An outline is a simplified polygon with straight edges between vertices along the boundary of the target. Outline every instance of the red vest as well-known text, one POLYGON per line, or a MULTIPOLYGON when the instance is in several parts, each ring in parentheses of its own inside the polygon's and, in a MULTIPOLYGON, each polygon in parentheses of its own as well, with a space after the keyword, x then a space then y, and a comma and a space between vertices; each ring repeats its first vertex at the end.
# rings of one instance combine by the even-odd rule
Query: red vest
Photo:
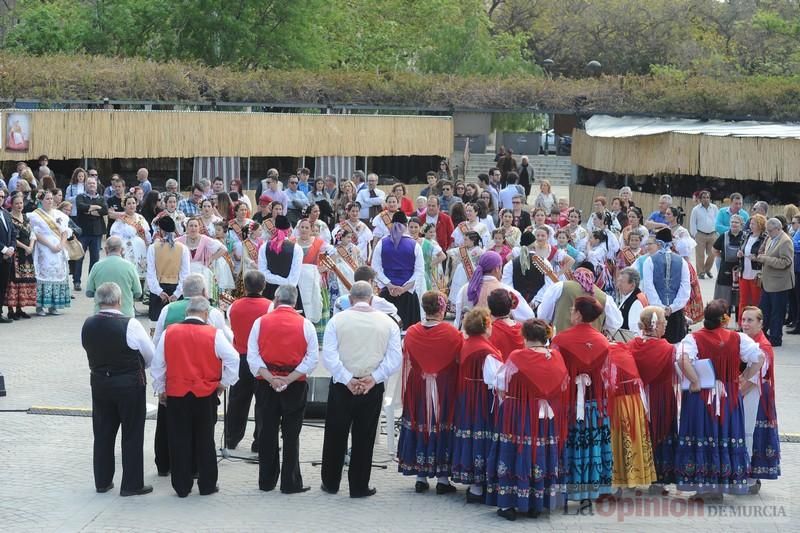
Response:
POLYGON ((229 311, 230 324, 234 335, 233 344, 239 354, 246 354, 249 336, 253 325, 258 318, 266 314, 271 302, 269 299, 258 297, 245 297, 236 300, 231 307, 229 311))
POLYGON ((222 370, 222 364, 216 355, 215 346, 216 328, 209 325, 185 323, 171 325, 165 332, 164 350, 166 365, 166 390, 167 396, 182 397, 191 392, 197 397, 207 397, 214 393, 220 382, 222 370))
MULTIPOLYGON (((280 376, 287 376, 296 366, 301 363, 307 351, 307 343, 304 333, 304 318, 294 308, 287 306, 282 306, 261 317, 258 343, 260 355, 270 373, 280 376)), ((259 375, 258 379, 262 379, 259 375)))

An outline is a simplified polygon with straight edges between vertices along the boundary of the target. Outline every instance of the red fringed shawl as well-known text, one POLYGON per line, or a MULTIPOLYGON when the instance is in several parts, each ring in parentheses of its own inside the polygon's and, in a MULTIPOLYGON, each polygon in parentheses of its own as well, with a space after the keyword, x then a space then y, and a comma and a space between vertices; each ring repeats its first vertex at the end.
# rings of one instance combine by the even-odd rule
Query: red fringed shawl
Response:
POLYGON ((776 424, 775 396, 774 364, 775 364, 773 347, 762 331, 754 339, 758 344, 765 356, 765 364, 768 364, 766 375, 762 378, 761 382, 766 381, 770 384, 770 388, 769 397, 765 397, 763 393, 763 386, 760 401, 768 421, 776 424))
POLYGON ((670 434, 673 422, 677 417, 677 400, 676 396, 677 376, 675 369, 675 364, 674 346, 664 339, 657 339, 651 338, 645 339, 637 337, 628 342, 628 347, 636 363, 642 383, 647 387, 650 418, 651 437, 653 446, 657 446, 670 434))
MULTIPOLYGON (((740 341, 738 333, 729 330, 723 327, 719 327, 712 330, 704 328, 699 330, 693 334, 698 350, 697 359, 710 359, 713 365, 716 379, 724 384, 726 392, 726 396, 720 399, 720 418, 724 417, 726 408, 729 404, 734 407, 737 405, 739 396, 739 384, 738 379, 741 359, 740 352, 740 341)), ((714 402, 708 403, 708 399, 712 389, 703 389, 702 394, 711 415, 716 415, 714 402)))
MULTIPOLYGON (((640 398, 643 386, 635 360, 626 344, 620 343, 611 343, 609 349, 609 362, 610 370, 607 383, 609 406, 609 414, 612 426, 619 429, 619 422, 616 415, 616 401, 636 401, 640 398)), ((630 429, 632 438, 636 438, 635 425, 631 425, 630 429)))
POLYGON ((603 384, 603 374, 607 368, 609 343, 605 336, 596 330, 588 323, 581 323, 565 330, 554 337, 551 345, 553 349, 560 351, 564 359, 569 375, 570 383, 568 387, 568 410, 570 423, 575 420, 577 390, 574 379, 580 374, 588 374, 592 382, 589 388, 594 397, 599 412, 602 417, 606 412, 605 400, 606 396, 603 384))
POLYGON ((482 335, 469 336, 464 340, 461 349, 459 361, 458 384, 458 398, 465 402, 467 413, 476 413, 478 392, 488 395, 488 390, 483 379, 483 366, 487 355, 493 357, 502 363, 502 354, 482 335))
POLYGON ((521 333, 521 324, 517 323, 510 325, 503 319, 497 319, 492 324, 492 332, 488 340, 500 351, 504 362, 506 361, 511 353, 515 350, 524 349, 525 343, 521 333))

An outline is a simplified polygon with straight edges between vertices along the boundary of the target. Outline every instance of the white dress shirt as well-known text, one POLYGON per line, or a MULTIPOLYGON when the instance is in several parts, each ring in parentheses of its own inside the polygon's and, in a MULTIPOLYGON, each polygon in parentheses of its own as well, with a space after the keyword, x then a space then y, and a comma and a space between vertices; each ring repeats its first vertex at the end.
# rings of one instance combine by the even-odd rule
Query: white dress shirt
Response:
MULTIPOLYGON (((520 293, 509 284, 502 282, 504 284, 503 288, 514 294, 518 298, 518 303, 517 307, 511 310, 511 317, 518 322, 523 322, 529 319, 536 317, 530 305, 525 300, 520 293)), ((464 313, 473 307, 467 297, 468 283, 459 290, 455 305, 455 312, 454 325, 457 329, 461 327, 461 320, 464 313)), ((483 275, 483 281, 497 280, 494 276, 488 275, 483 275)))
MULTIPOLYGON (((758 344, 754 340, 744 333, 737 333, 739 336, 740 358, 743 363, 757 363, 762 353, 758 344)), ((698 351, 696 341, 693 334, 689 333, 683 340, 676 344, 676 352, 675 350, 676 361, 680 361, 680 359, 684 353, 692 360, 697 359, 698 351)))
POLYGON ((698 231, 703 233, 710 234, 716 232, 716 220, 719 210, 715 204, 711 203, 706 208, 701 204, 696 205, 692 210, 690 216, 690 224, 689 231, 691 236, 695 238, 698 231))
MULTIPOLYGON (((423 294, 426 286, 425 279, 425 270, 424 257, 421 246, 415 242, 414 255, 415 253, 414 270, 413 275, 400 286, 412 281, 415 284, 410 288, 410 292, 417 292, 421 299, 422 293, 415 288, 421 287, 423 294)), ((372 267, 375 271, 377 285, 381 288, 386 287, 390 282, 389 278, 384 273, 382 261, 382 247, 385 240, 380 240, 375 246, 372 257, 372 267)))
MULTIPOLYGON (((338 340, 334 322, 329 322, 326 327, 323 340, 322 356, 323 364, 331 375, 335 383, 347 384, 354 378, 353 374, 342 365, 338 349, 338 340)), ((376 383, 381 383, 385 381, 400 368, 402 361, 401 336, 399 327, 393 323, 391 333, 383 359, 372 375, 376 383)), ((366 302, 358 302, 352 307, 365 308, 371 308, 366 302)), ((364 312, 362 311, 343 311, 347 312, 364 312)))
POLYGON ((258 270, 264 273, 267 284, 280 285, 288 284, 296 287, 299 283, 304 254, 302 248, 298 245, 294 243, 294 249, 291 267, 287 277, 283 277, 272 273, 269 269, 267 257, 267 251, 270 243, 267 240, 260 248, 258 252, 258 270))
MULTIPOLYGON (((239 380, 239 366, 240 360, 239 355, 234 347, 227 339, 222 331, 217 330, 215 337, 215 356, 222 361, 222 371, 220 385, 226 387, 233 385, 239 380)), ((164 349, 166 335, 163 335, 158 343, 151 367, 152 386, 155 393, 158 394, 165 392, 166 384, 166 363, 164 349)), ((187 320, 192 320, 198 323, 204 323, 199 317, 191 316, 187 316, 187 320)))
MULTIPOLYGON (((149 335, 138 320, 132 318, 128 321, 126 333, 126 342, 128 347, 133 350, 138 350, 141 354, 144 360, 145 368, 149 368, 154 358, 155 350, 155 346, 149 335)), ((101 309, 98 313, 112 314, 122 316, 122 311, 115 309, 101 309)))
MULTIPOLYGON (((222 331, 227 339, 231 342, 233 342, 233 334, 231 329, 227 325, 223 314, 218 308, 210 307, 207 324, 213 326, 217 329, 222 331)), ((165 323, 169 305, 162 308, 154 330, 153 342, 157 345, 165 330, 165 323)))
MULTIPOLYGON (((643 309, 642 303, 636 298, 628 312, 628 330, 634 332, 637 336, 641 335, 639 324, 640 316, 643 309)), ((620 301, 621 303, 626 301, 630 294, 620 294, 620 301)))
MULTIPOLYGON (((681 260, 681 283, 672 303, 669 306, 672 312, 683 310, 687 305, 691 293, 690 274, 688 264, 685 260, 681 260)), ((664 307, 664 306, 655 288, 653 280, 653 264, 652 257, 648 256, 644 261, 642 269, 643 270, 642 281, 642 289, 648 299, 649 305, 664 307)))
MULTIPOLYGON (((559 282, 551 285, 545 292, 542 298, 542 302, 537 309, 537 317, 552 324, 556 305, 563 292, 563 286, 564 282, 559 282)), ((604 308, 605 320, 603 328, 606 332, 614 334, 621 326, 623 319, 619 308, 611 297, 607 296, 604 308)))
MULTIPOLYGON (((306 353, 299 365, 294 370, 302 374, 307 375, 314 371, 318 362, 319 345, 315 327, 308 319, 304 319, 303 324, 303 329, 304 337, 307 343, 306 353)), ((259 348, 259 342, 260 328, 263 317, 256 320, 253 325, 248 339, 247 352, 247 362, 253 376, 258 376, 260 368, 267 368, 261 356, 259 348)), ((278 308, 283 307, 292 307, 285 305, 279 305, 278 308)))
POLYGON ((376 196, 371 198, 369 188, 364 188, 357 193, 356 201, 358 202, 361 207, 359 214, 360 219, 364 220, 369 218, 369 211, 370 207, 379 206, 383 206, 385 199, 385 193, 381 190, 377 188, 374 189, 376 196))
MULTIPOLYGON (((155 261, 155 243, 147 249, 147 268, 146 279, 149 291, 153 294, 160 295, 163 291, 158 280, 155 261)), ((183 280, 191 273, 190 268, 191 256, 187 246, 176 244, 176 246, 182 246, 183 249, 182 254, 178 281, 176 289, 173 295, 177 298, 182 297, 183 287, 183 280)))

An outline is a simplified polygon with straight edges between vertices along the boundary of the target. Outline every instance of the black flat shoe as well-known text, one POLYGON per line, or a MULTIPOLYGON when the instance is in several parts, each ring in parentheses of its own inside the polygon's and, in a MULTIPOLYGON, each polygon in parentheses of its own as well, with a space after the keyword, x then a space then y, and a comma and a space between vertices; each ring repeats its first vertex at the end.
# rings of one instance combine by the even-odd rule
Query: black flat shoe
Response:
POLYGON ((161 477, 168 477, 170 474, 170 472, 168 471, 158 471, 158 476, 161 477))
POLYGON ((484 496, 483 494, 479 495, 477 495, 473 493, 468 489, 467 488, 466 495, 466 502, 467 504, 478 503, 484 503, 484 496))
POLYGON ((301 487, 294 489, 286 489, 288 490, 281 489, 280 492, 284 494, 293 494, 302 493, 306 492, 310 490, 310 486, 301 486, 301 487))
MULTIPOLYGON (((258 442, 254 440, 252 443, 250 448, 252 453, 258 453, 259 449, 259 447, 258 442)), ((232 449, 236 448, 234 447, 235 448, 230 448, 232 449)))
POLYGON ((124 490, 124 489, 120 491, 120 495, 123 497, 143 495, 153 492, 153 487, 150 485, 143 485, 141 488, 133 490, 124 490))
POLYGON ((16 312, 16 318, 21 319, 29 319, 32 317, 26 313, 25 312, 20 310, 16 312))
POLYGON ((270 486, 272 487, 259 487, 259 491, 260 490, 264 492, 270 492, 274 490, 275 488, 275 486, 270 486))
POLYGON ((333 490, 329 488, 323 483, 320 486, 320 490, 326 493, 331 494, 335 494, 338 492, 338 488, 337 490, 333 490))
POLYGON ((14 321, 13 319, 4 317, 1 314, 0 317, 0 323, 13 323, 14 321))
POLYGON ((217 485, 209 491, 200 491, 200 495, 203 496, 205 496, 213 494, 219 492, 219 486, 217 485))
POLYGON ((441 495, 456 492, 457 489, 454 485, 441 483, 437 483, 436 488, 436 494, 441 495))
POLYGON ((497 509, 497 515, 509 521, 515 521, 517 517, 516 509, 512 508, 507 509, 497 509))
POLYGON ((759 493, 760 491, 761 485, 761 481, 756 479, 756 483, 752 485, 748 488, 748 493, 751 495, 755 495, 759 493))
POLYGON ((352 498, 364 498, 372 496, 376 494, 377 493, 377 489, 373 487, 374 488, 368 488, 365 492, 353 493, 351 491, 350 496, 352 498))
POLYGON ((527 513, 527 515, 529 518, 536 519, 540 516, 541 512, 533 509, 530 509, 527 513))
POLYGON ((100 488, 96 488, 96 492, 99 493, 106 493, 110 491, 110 490, 114 488, 114 484, 113 482, 108 485, 108 486, 100 488))
POLYGON ((426 481, 417 481, 415 484, 414 489, 415 487, 415 493, 423 493, 428 491, 430 487, 428 482, 426 481))

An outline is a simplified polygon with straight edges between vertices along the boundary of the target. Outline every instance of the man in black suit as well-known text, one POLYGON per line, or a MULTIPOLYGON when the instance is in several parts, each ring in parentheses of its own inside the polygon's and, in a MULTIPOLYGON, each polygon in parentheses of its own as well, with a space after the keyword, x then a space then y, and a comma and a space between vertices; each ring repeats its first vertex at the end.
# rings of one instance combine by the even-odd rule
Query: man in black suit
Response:
MULTIPOLYGON (((10 323, 14 321, 7 317, 2 317, 2 304, 5 300, 6 292, 13 268, 13 258, 16 247, 16 240, 17 232, 10 215, 6 210, 0 207, 0 323, 10 323)), ((4 204, 6 197, 6 192, 0 189, 0 205, 4 204)))
MULTIPOLYGON (((99 260, 101 242, 106 229, 104 217, 109 212, 105 198, 98 193, 97 178, 90 175, 85 181, 85 192, 76 197, 77 222, 83 231, 79 238, 86 253, 90 258, 89 271, 99 260)), ((76 260, 75 271, 73 276, 75 292, 81 290, 81 279, 83 263, 83 258, 76 260)))

